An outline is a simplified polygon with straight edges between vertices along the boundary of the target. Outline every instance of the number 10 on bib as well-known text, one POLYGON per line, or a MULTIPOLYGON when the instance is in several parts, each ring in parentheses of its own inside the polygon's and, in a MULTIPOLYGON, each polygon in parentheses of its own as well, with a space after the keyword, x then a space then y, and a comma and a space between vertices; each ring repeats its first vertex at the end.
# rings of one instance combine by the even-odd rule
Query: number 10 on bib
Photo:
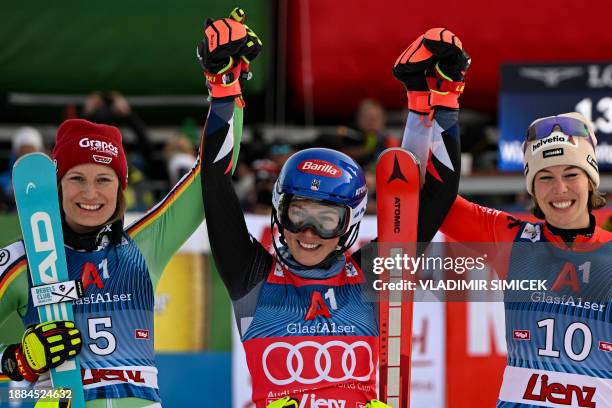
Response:
MULTIPOLYGON (((13 166, 13 184, 17 208, 33 287, 57 284, 57 290, 64 292, 62 288, 75 287, 69 282, 61 224, 55 166, 47 156, 41 153, 32 153, 21 157, 13 166)), ((72 390, 72 408, 85 408, 79 356, 69 360, 51 371, 51 377, 54 388, 68 388, 72 390)), ((37 307, 40 323, 55 320, 74 320, 72 306, 70 302, 76 296, 68 291, 61 296, 61 301, 52 301, 37 307)))
MULTIPOLYGON (((417 158, 409 151, 399 148, 392 148, 384 151, 379 158, 376 167, 378 248, 378 257, 384 259, 408 256, 415 257, 416 249, 419 196, 419 166, 417 158)), ((413 290, 382 290, 379 294, 379 347, 380 362, 379 366, 380 380, 379 398, 395 408, 408 408, 410 404, 410 381, 413 305, 413 290)), ((396 267, 384 270, 379 277, 385 283, 402 283, 413 280, 414 275, 407 270, 396 267)))

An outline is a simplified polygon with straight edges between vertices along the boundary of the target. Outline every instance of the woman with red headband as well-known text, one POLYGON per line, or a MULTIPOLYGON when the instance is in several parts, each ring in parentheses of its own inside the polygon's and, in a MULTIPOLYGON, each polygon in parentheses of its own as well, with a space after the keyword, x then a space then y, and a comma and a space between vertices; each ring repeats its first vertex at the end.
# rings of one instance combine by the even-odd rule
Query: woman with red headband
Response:
MULTIPOLYGON (((37 313, 30 300, 26 256, 22 240, 1 249, 3 255, 0 267, 0 323, 16 310, 27 328, 21 343, 0 347, 1 361, 0 372, 17 381, 27 380, 43 387, 49 378, 48 370, 59 365, 80 352, 85 398, 88 408, 105 407, 124 408, 161 407, 154 353, 154 292, 163 271, 172 256, 203 221, 203 210, 199 160, 162 201, 129 227, 124 229, 125 198, 124 193, 127 183, 127 165, 120 132, 117 128, 80 119, 66 120, 58 129, 52 157, 56 162, 68 272, 71 280, 83 280, 84 296, 73 302, 75 322, 53 322, 54 330, 49 330, 50 324, 39 324, 37 313)), ((213 103, 202 137, 231 138, 234 131, 240 132, 241 123, 231 115, 219 115, 220 104, 213 103)), ((235 43, 237 55, 257 56, 247 42, 245 29, 235 43)), ((211 94, 227 91, 225 84, 211 84, 211 94)), ((220 47, 210 53, 214 57, 227 51, 220 47)))
POLYGON ((52 156, 57 165, 57 177, 67 264, 70 278, 83 280, 84 297, 73 302, 75 322, 54 322, 60 327, 52 332, 60 338, 47 348, 46 323, 39 324, 38 315, 28 296, 29 288, 26 256, 22 240, 3 248, 5 262, 0 268, 0 320, 4 320, 12 311, 17 311, 28 328, 21 343, 9 345, 2 350, 2 373, 17 381, 24 379, 42 386, 48 378, 48 369, 57 366, 80 351, 84 390, 88 407, 107 406, 106 401, 113 398, 113 407, 143 407, 160 402, 153 348, 153 322, 154 292, 163 271, 172 256, 193 232, 203 219, 199 163, 174 187, 164 200, 128 228, 124 228, 123 221, 126 206, 124 192, 127 185, 127 164, 120 133, 117 128, 80 119, 64 121, 58 129, 52 156))

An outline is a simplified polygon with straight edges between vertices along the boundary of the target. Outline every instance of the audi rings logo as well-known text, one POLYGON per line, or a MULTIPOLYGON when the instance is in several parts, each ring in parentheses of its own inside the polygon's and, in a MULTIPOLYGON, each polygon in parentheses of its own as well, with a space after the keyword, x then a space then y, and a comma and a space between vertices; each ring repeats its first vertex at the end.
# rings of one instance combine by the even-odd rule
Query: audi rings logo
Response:
POLYGON ((335 340, 323 344, 312 341, 304 341, 294 345, 286 342, 277 342, 268 346, 263 353, 262 360, 264 372, 269 381, 280 386, 296 382, 303 384, 313 384, 325 381, 335 383, 350 380, 365 381, 369 379, 374 369, 372 350, 369 344, 364 341, 358 341, 351 344, 335 340), (282 361, 282 357, 285 357, 286 371, 285 375, 278 375, 278 362, 282 361), (364 373, 366 367, 359 363, 366 359, 367 353, 367 373, 364 373), (279 378, 275 377, 270 371, 270 366, 274 368, 279 378), (341 361, 341 367, 332 367, 336 361, 341 361))

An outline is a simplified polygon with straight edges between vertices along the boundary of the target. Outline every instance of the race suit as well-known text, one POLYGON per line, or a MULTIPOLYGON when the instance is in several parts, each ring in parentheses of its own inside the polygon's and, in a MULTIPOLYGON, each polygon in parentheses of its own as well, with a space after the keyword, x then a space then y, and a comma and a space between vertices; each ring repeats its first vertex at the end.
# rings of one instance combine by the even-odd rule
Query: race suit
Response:
POLYGON ((505 291, 505 309, 507 361, 497 407, 506 408, 545 406, 550 407, 612 407, 612 247, 610 242, 612 234, 596 226, 594 216, 590 215, 590 227, 577 230, 561 230, 546 223, 532 223, 519 220, 507 213, 480 206, 458 197, 441 227, 442 232, 457 242, 495 243, 497 257, 493 262, 500 278, 509 280, 525 280, 530 279, 547 280, 547 290, 516 293, 505 291))
MULTIPOLYGON (((160 399, 154 356, 154 293, 165 267, 173 255, 203 221, 199 159, 189 173, 184 176, 163 200, 125 230, 122 221, 107 225, 90 234, 75 234, 63 223, 65 247, 69 279, 82 279, 84 286, 84 297, 72 302, 76 325, 81 332, 83 343, 80 355, 84 392, 88 408, 99 407, 131 408, 149 406, 160 399)), ((0 325, 4 322, 12 311, 17 311, 26 327, 38 323, 38 314, 33 306, 29 290, 31 283, 23 242, 18 241, 0 250, 0 325)), ((47 372, 39 378, 37 385, 45 387, 50 377, 47 372)))
MULTIPOLYGON (((248 232, 242 211, 231 182, 232 136, 238 128, 231 125, 234 115, 241 113, 232 100, 213 100, 208 119, 209 130, 204 141, 202 189, 211 250, 218 270, 226 286, 233 304, 236 322, 244 347, 253 385, 252 396, 257 408, 262 408, 285 394, 300 399, 300 407, 357 407, 376 397, 378 338, 377 306, 369 292, 374 246, 369 244, 350 255, 344 254, 328 262, 325 267, 301 270, 288 267, 271 254, 248 232)), ((457 111, 442 111, 436 115, 437 127, 411 112, 406 129, 430 138, 435 128, 448 153, 442 161, 433 156, 427 165, 435 176, 428 174, 426 187, 420 194, 419 217, 418 241, 431 240, 456 194, 458 177, 451 175, 459 164, 457 111)), ((290 257, 288 250, 282 247, 285 256, 290 257)))

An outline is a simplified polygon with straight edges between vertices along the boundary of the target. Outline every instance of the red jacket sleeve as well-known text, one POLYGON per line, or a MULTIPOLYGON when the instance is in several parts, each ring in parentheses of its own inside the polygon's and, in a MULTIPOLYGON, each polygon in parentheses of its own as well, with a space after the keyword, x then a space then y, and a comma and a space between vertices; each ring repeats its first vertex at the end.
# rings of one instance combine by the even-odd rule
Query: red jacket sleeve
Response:
POLYGON ((439 230, 453 241, 467 244, 471 248, 478 248, 482 251, 495 250, 491 261, 500 278, 504 279, 507 274, 508 263, 511 250, 511 245, 520 229, 521 221, 508 213, 473 203, 458 195, 439 230))
POLYGON ((521 221, 508 213, 498 210, 482 206, 471 202, 460 196, 457 196, 440 229, 440 231, 455 241, 462 242, 483 242, 494 243, 513 242, 518 230, 519 225, 521 221))

